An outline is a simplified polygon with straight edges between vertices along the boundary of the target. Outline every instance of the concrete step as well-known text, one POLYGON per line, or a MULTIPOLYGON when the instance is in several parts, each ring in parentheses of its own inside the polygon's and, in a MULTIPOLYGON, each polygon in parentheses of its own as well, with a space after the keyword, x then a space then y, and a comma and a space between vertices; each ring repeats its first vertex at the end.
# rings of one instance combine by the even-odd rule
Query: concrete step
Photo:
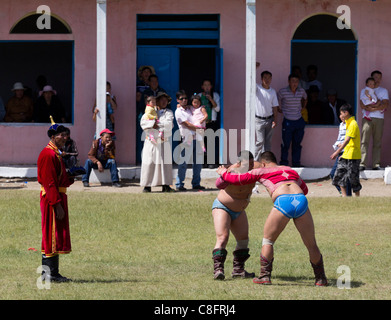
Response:
MULTIPOLYGON (((0 177, 9 178, 37 178, 37 170, 36 166, 8 166, 4 165, 0 167, 0 177)), ((317 168, 302 167, 298 168, 292 168, 299 173, 303 180, 315 180, 328 178, 331 170, 330 168, 317 168)), ((365 170, 360 173, 360 179, 384 179, 385 184, 391 184, 391 167, 388 167, 382 170, 365 170)), ((120 180, 121 179, 137 180, 140 179, 141 166, 118 166, 120 180)), ((93 170, 91 173, 90 180, 91 183, 109 183, 111 182, 109 169, 101 173, 97 170, 93 170)), ((213 179, 217 177, 216 169, 211 169, 203 168, 201 172, 201 179, 213 179)), ((191 178, 192 174, 192 169, 189 167, 186 173, 186 177, 191 178)), ((177 168, 173 168, 173 177, 175 178, 177 174, 177 168)))

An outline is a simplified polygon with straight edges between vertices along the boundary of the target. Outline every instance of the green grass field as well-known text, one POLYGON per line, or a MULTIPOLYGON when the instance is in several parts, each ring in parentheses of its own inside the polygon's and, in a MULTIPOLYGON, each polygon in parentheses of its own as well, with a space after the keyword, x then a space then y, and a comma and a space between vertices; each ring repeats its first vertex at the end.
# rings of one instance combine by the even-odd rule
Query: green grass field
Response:
MULTIPOLYGON (((324 288, 313 287, 313 275, 306 250, 292 221, 275 244, 275 260, 271 286, 254 285, 251 280, 232 280, 229 276, 232 270, 232 254, 235 244, 234 237, 229 240, 225 281, 214 281, 211 254, 215 241, 215 237, 210 208, 216 193, 144 194, 68 192, 72 243, 72 254, 60 256, 60 272, 75 281, 63 284, 51 284, 50 290, 38 289, 36 282, 39 275, 36 271, 41 262, 40 249, 41 242, 39 196, 37 191, 19 190, 0 190, 0 218, 1 232, 0 255, 0 300, 52 299, 89 300, 101 299, 162 300, 185 299, 189 300, 314 299, 326 300, 343 299, 391 299, 391 282, 389 270, 391 263, 391 198, 309 198, 309 204, 314 217, 318 244, 323 254, 326 272, 331 286, 324 288), (337 278, 347 274, 338 272, 338 266, 349 266, 351 274, 351 289, 340 289, 337 285, 337 278)), ((250 225, 250 258, 246 265, 247 270, 259 273, 259 256, 263 225, 272 205, 270 199, 253 197, 247 211, 250 225)))

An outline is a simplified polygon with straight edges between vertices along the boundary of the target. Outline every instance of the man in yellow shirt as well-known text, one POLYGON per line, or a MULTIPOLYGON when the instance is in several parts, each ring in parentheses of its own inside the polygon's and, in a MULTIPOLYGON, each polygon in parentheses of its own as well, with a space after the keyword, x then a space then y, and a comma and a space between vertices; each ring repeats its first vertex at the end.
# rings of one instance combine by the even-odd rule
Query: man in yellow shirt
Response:
POLYGON ((360 138, 360 130, 353 114, 353 108, 348 104, 341 105, 340 112, 341 116, 346 123, 346 134, 344 143, 329 157, 334 160, 344 149, 344 151, 338 162, 337 168, 333 180, 333 185, 340 186, 341 190, 342 196, 346 197, 346 184, 348 179, 351 183, 352 189, 356 196, 360 195, 361 186, 359 176, 359 167, 361 159, 360 138))

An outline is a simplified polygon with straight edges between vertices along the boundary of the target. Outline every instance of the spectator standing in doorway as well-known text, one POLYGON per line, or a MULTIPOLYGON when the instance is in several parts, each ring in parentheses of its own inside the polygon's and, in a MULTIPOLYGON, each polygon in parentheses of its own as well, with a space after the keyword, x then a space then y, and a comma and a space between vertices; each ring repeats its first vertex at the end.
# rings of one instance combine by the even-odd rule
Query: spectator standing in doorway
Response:
POLYGON ((270 86, 272 81, 272 73, 268 71, 263 71, 261 74, 261 84, 257 84, 256 93, 257 101, 256 99, 255 126, 256 133, 255 156, 255 160, 258 161, 261 154, 266 151, 271 151, 271 141, 273 133, 273 130, 277 123, 278 109, 278 101, 276 91, 270 86))
MULTIPOLYGON (((201 87, 203 91, 199 94, 201 97, 201 105, 204 106, 208 114, 208 118, 206 122, 206 129, 212 129, 215 133, 219 128, 218 114, 220 111, 220 97, 218 93, 214 91, 212 81, 208 79, 204 79, 201 87)), ((212 159, 208 159, 208 153, 207 137, 205 143, 207 152, 205 154, 204 163, 210 168, 214 168, 218 166, 219 160, 219 139, 216 139, 215 135, 212 136, 215 140, 214 156, 212 159)))
POLYGON ((291 143, 292 145, 292 167, 301 167, 301 152, 302 148, 301 143, 304 136, 305 122, 302 116, 302 108, 305 108, 307 103, 307 95, 304 89, 299 87, 299 79, 297 75, 291 74, 288 78, 288 86, 279 90, 278 97, 280 109, 283 114, 284 118, 282 125, 282 134, 281 157, 280 165, 288 165, 288 154, 291 143))

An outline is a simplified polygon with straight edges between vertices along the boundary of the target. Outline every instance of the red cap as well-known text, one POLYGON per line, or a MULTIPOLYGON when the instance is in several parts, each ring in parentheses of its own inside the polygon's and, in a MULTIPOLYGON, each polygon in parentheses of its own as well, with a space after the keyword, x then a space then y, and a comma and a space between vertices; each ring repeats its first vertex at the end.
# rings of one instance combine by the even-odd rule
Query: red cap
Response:
POLYGON ((109 130, 110 129, 105 128, 107 129, 103 129, 100 133, 100 136, 102 136, 102 134, 106 133, 110 134, 114 136, 116 134, 114 132, 109 130))

